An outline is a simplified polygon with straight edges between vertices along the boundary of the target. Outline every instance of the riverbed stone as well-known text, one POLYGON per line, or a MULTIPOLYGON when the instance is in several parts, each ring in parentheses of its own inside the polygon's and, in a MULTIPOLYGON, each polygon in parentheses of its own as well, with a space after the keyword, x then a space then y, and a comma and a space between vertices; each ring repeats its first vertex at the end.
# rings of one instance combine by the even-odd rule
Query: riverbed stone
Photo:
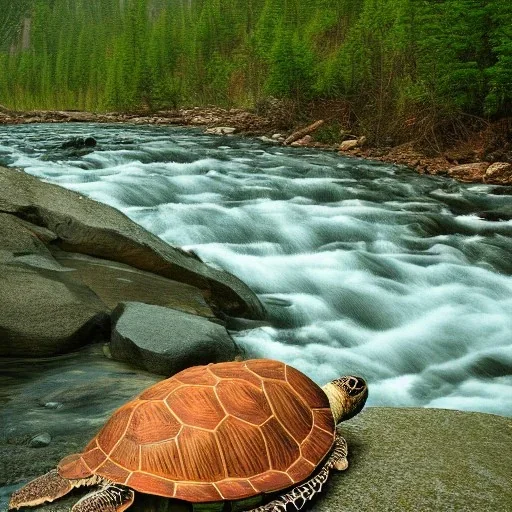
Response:
POLYGON ((349 151, 354 149, 358 147, 360 145, 359 144, 358 140, 345 140, 340 144, 339 149, 341 151, 349 151))
POLYGON ((472 163, 460 165, 449 168, 447 172, 449 176, 463 182, 482 182, 486 174, 486 170, 487 170, 490 164, 487 162, 475 162, 477 163, 472 163))
POLYGON ((87 198, 77 193, 52 184, 45 183, 36 178, 18 170, 0 167, 0 213, 9 213, 23 220, 44 228, 55 234, 54 246, 66 251, 80 253, 121 262, 142 270, 152 272, 179 282, 187 283, 201 290, 214 307, 229 315, 260 319, 264 317, 264 310, 256 295, 239 279, 227 272, 208 266, 196 257, 177 247, 171 246, 136 224, 122 213, 110 207, 87 198))
POLYGON ((0 266, 1 283, 0 290, 0 356, 25 356, 38 357, 58 354, 75 349, 89 343, 103 339, 108 331, 109 319, 107 308, 94 292, 82 284, 75 281, 69 277, 68 272, 47 269, 21 263, 13 263, 0 266))
POLYGON ((238 353, 236 345, 224 327, 199 316, 168 308, 134 302, 125 302, 119 304, 112 314, 113 323, 110 350, 112 357, 117 360, 127 362, 135 366, 161 375, 170 376, 190 366, 233 360, 238 353))
MULTIPOLYGON (((304 510, 313 512, 418 512, 460 511, 477 512, 508 512, 512 498, 510 461, 508 454, 512 446, 512 421, 508 418, 486 414, 434 409, 407 409, 367 407, 361 414, 340 425, 339 430, 349 443, 349 469, 343 472, 334 472, 318 498, 304 510)), ((62 456, 83 448, 98 427, 96 421, 91 425, 80 419, 84 413, 90 414, 91 407, 82 405, 71 421, 77 424, 81 437, 75 435, 68 424, 68 434, 59 436, 49 447, 33 450, 20 446, 3 445, 0 430, 0 462, 6 464, 6 472, 0 472, 0 485, 14 484, 10 487, 0 488, 0 505, 7 502, 8 494, 28 480, 55 466, 62 456)), ((132 512, 178 512, 177 504, 171 500, 151 500, 139 494, 132 512)), ((37 509, 43 512, 65 512, 86 490, 37 509)), ((90 381, 91 392, 98 385, 99 379, 90 381)), ((93 415, 96 420, 102 408, 101 404, 95 404, 98 412, 93 415)), ((134 376, 133 381, 138 387, 144 381, 134 376)), ((128 379, 127 375, 119 384, 120 390, 128 379)), ((20 413, 24 422, 27 415, 20 413)), ((110 397, 107 410, 112 406, 110 397)))
POLYGON ((217 127, 207 128, 205 131, 206 134, 221 135, 228 135, 232 134, 236 132, 236 128, 235 127, 223 126, 219 126, 217 127))
POLYGON ((485 183, 495 184, 508 185, 512 183, 512 164, 505 162, 495 162, 488 167, 485 174, 484 179, 485 183))

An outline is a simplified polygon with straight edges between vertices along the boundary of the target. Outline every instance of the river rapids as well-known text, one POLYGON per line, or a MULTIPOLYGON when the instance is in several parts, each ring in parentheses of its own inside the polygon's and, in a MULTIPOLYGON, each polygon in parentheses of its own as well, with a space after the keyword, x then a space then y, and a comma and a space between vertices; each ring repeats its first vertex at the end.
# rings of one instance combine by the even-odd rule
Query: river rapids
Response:
POLYGON ((405 168, 350 158, 319 150, 286 148, 250 139, 204 135, 199 129, 82 124, 0 126, 0 164, 20 167, 39 178, 79 192, 118 209, 167 242, 194 250, 207 263, 227 270, 245 281, 258 295, 268 311, 270 325, 236 333, 235 338, 249 356, 277 358, 295 366, 321 384, 348 372, 365 376, 370 384, 369 405, 436 407, 512 415, 512 188, 458 183, 446 178, 419 175, 405 168), (80 150, 61 149, 63 142, 75 137, 93 136, 99 142, 95 148, 80 150))

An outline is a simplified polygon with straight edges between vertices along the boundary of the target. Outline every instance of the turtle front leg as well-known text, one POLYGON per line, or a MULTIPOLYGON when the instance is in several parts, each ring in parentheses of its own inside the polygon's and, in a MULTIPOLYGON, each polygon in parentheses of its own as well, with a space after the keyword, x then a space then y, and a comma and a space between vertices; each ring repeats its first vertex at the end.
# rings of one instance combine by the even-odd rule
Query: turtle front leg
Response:
POLYGON ((335 440, 334 448, 327 460, 315 476, 303 483, 295 487, 289 492, 274 500, 265 505, 250 510, 247 512, 287 512, 287 505, 291 503, 297 511, 301 510, 307 502, 312 499, 315 494, 320 493, 329 476, 330 470, 334 468, 340 470, 345 470, 348 466, 347 456, 348 452, 346 440, 342 436, 337 436, 335 440))
POLYGON ((71 512, 121 512, 125 510, 133 504, 135 495, 134 491, 128 487, 116 484, 107 483, 99 489, 88 494, 82 498, 72 507, 71 512))
POLYGON ((51 502, 63 496, 73 489, 76 486, 68 479, 64 478, 59 475, 57 470, 54 469, 43 475, 31 481, 18 490, 12 493, 9 504, 9 510, 24 507, 36 506, 46 502, 51 502))

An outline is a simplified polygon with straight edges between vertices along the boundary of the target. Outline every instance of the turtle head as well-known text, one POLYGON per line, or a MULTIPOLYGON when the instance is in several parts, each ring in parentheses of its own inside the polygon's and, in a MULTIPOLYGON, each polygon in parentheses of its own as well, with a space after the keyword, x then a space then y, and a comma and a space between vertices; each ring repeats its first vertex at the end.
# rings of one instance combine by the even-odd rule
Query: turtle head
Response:
POLYGON ((334 380, 322 387, 328 398, 333 415, 336 424, 351 418, 360 412, 364 406, 368 395, 368 386, 363 378, 354 376, 345 376, 334 380))

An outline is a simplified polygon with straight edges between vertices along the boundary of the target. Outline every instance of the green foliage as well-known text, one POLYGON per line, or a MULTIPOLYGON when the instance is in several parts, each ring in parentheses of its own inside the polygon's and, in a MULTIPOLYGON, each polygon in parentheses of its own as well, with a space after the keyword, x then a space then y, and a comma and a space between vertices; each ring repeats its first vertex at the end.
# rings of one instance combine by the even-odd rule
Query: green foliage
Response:
POLYGON ((0 26, 0 103, 16 108, 66 108, 96 110, 124 110, 173 108, 179 105, 199 105, 252 106, 268 95, 292 101, 299 106, 306 102, 333 99, 350 105, 357 128, 378 140, 400 132, 422 131, 439 119, 462 114, 497 117, 511 114, 512 96, 512 3, 501 0, 103 0, 0 0, 4 21, 0 26))

